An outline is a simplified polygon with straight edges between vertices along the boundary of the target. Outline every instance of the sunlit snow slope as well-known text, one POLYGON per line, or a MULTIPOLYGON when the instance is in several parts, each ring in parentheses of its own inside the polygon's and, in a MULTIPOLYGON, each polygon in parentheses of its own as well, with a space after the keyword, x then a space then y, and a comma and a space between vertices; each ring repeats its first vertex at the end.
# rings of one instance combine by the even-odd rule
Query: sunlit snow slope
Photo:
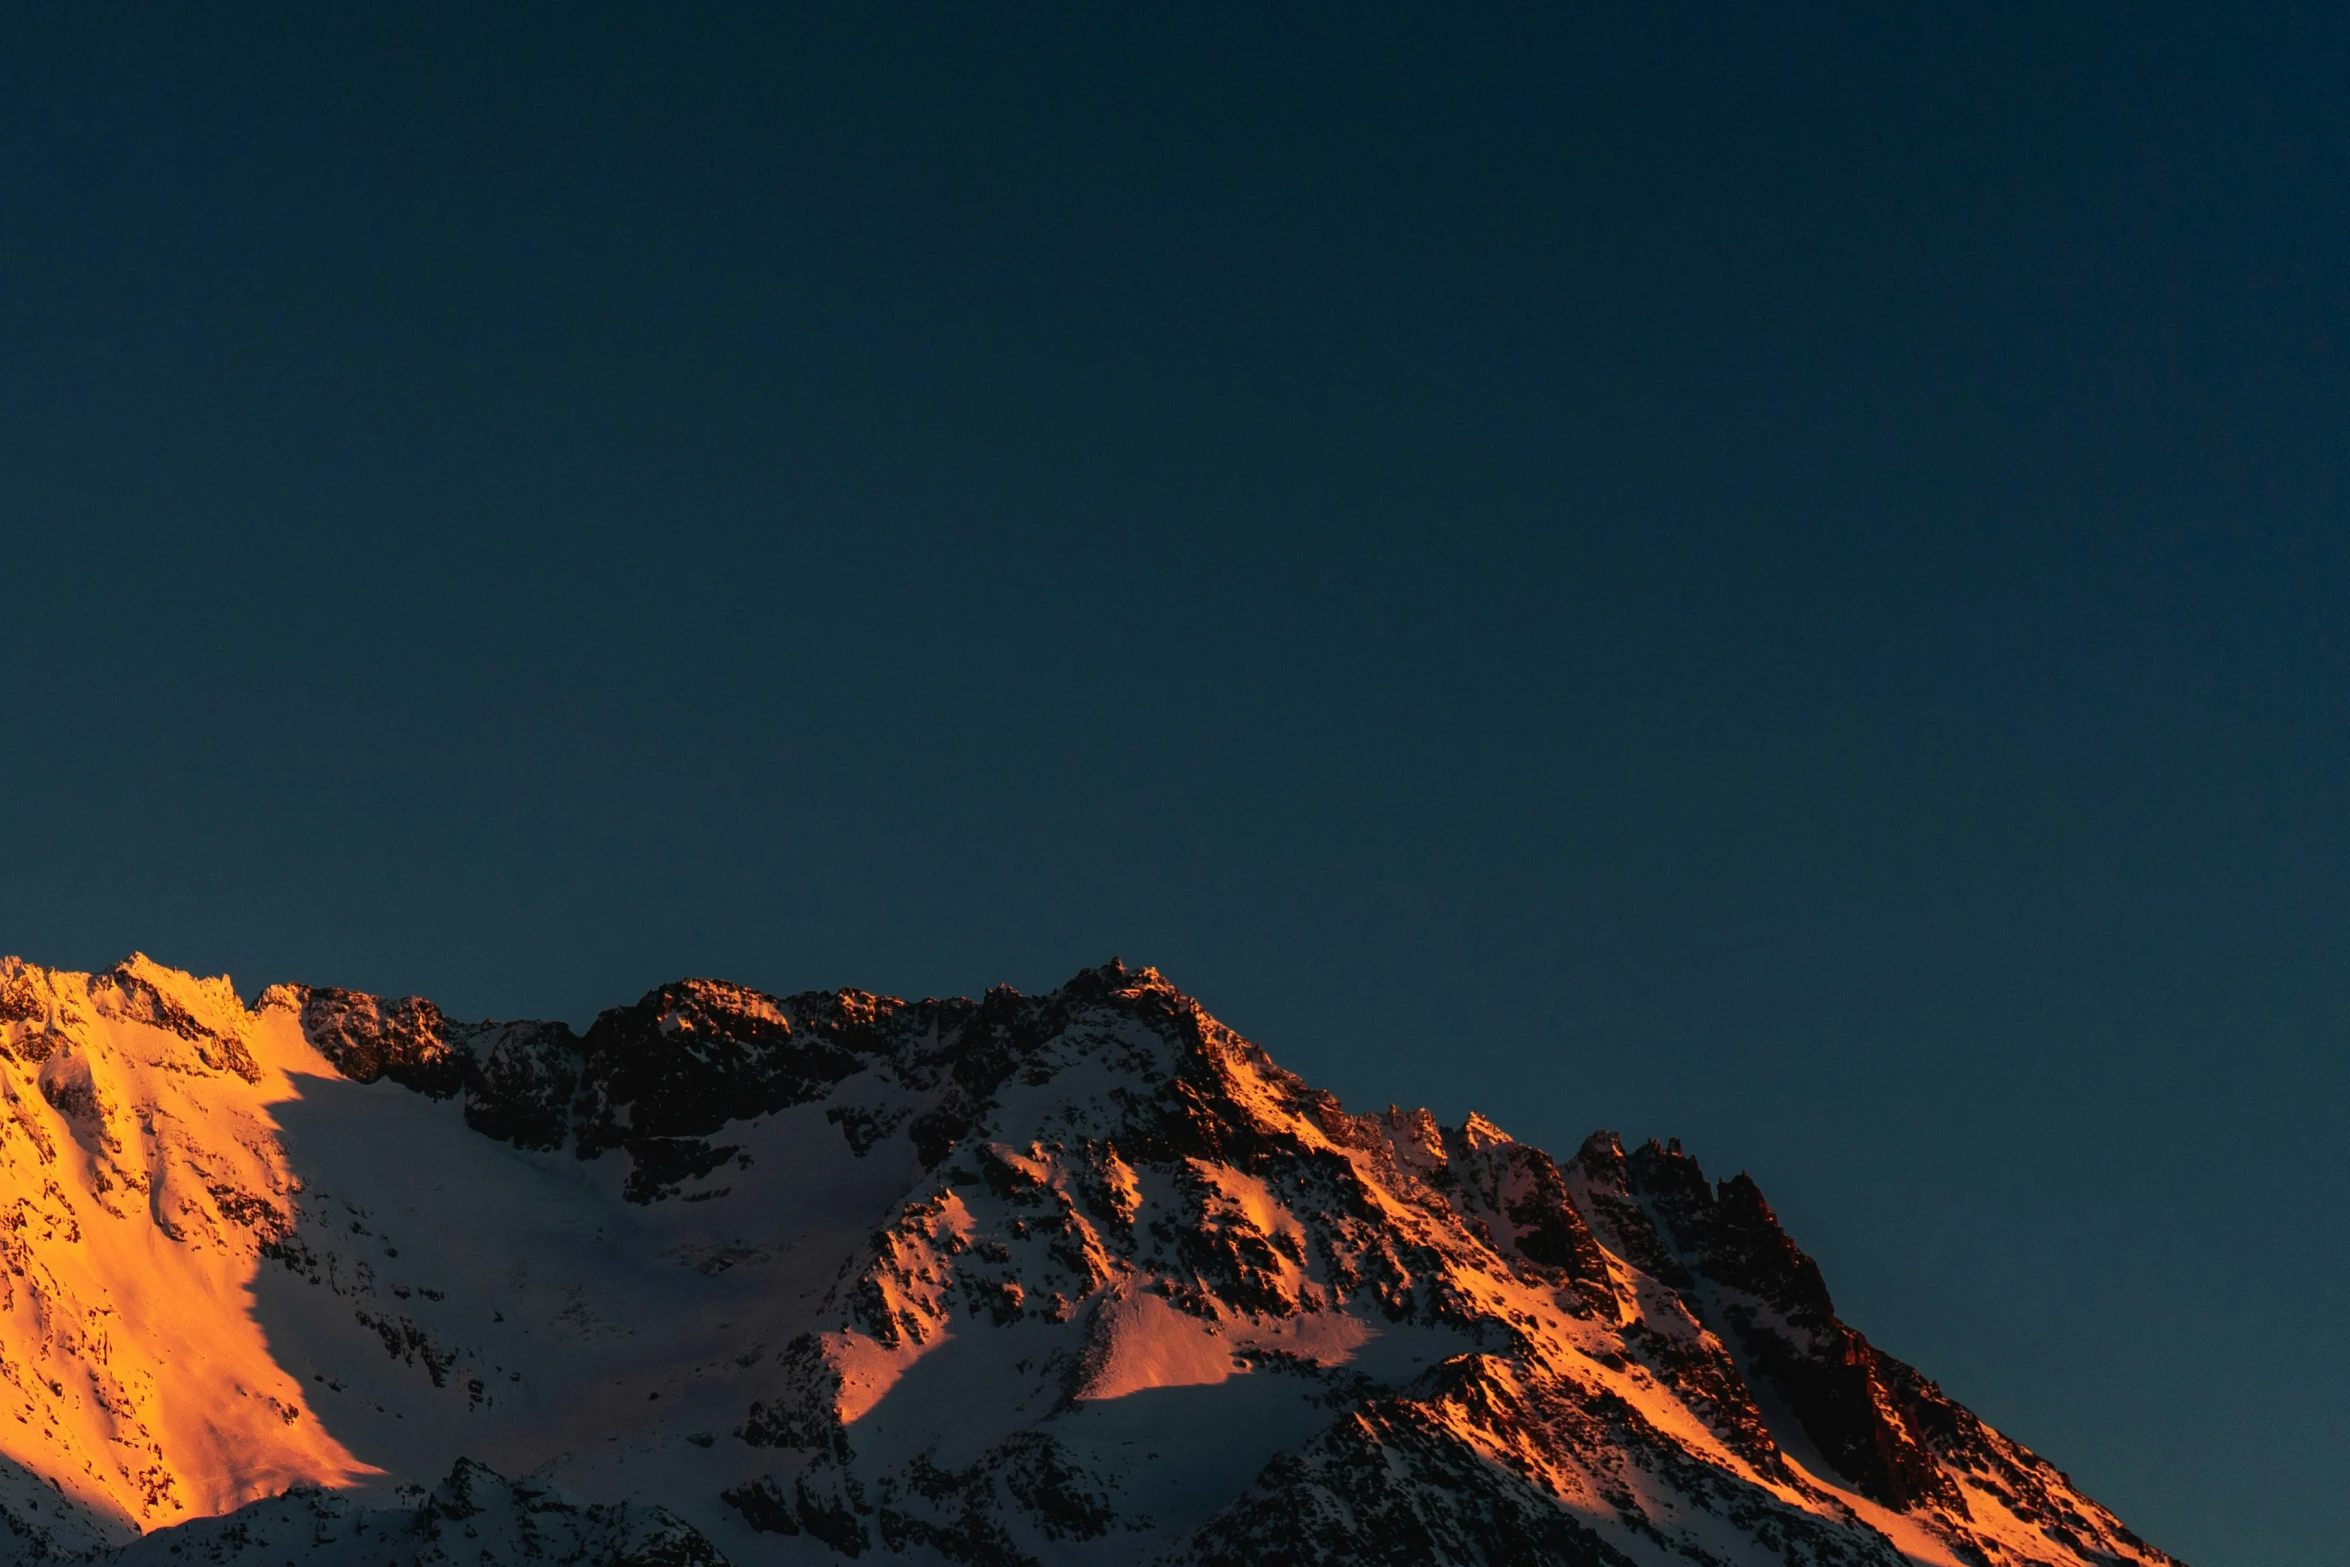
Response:
POLYGON ((2099 1506, 1838 1320, 1819 1275, 1745 1177, 1714 1185, 1677 1146, 1624 1150, 1604 1132, 1560 1163, 1479 1118, 1445 1129, 1421 1111, 1350 1117, 1147 971, 1111 963, 1045 996, 908 1003, 851 991, 775 998, 716 981, 684 981, 603 1015, 584 1036, 559 1023, 455 1025, 427 1002, 277 985, 248 1010, 230 987, 134 959, 94 977, 0 960, 0 1558, 332 1564, 557 1560, 643 1567, 881 1559, 971 1563, 2167 1563, 2099 1506))

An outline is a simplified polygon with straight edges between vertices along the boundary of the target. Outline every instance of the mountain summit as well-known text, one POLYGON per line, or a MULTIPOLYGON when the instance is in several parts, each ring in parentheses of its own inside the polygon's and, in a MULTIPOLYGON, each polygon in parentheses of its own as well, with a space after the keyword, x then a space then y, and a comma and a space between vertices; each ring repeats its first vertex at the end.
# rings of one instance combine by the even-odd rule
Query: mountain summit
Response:
POLYGON ((1839 1319, 1823 1279, 1745 1175, 1714 1183, 1676 1142, 1627 1150, 1603 1131, 1561 1161, 1478 1116, 1445 1128, 1423 1110, 1350 1115, 1145 968, 1096 967, 1046 995, 910 1002, 850 990, 779 998, 711 979, 670 984, 576 1032, 560 1022, 456 1023, 428 1001, 280 984, 246 1007, 231 986, 135 958, 95 976, 0 963, 0 1560, 162 1563, 711 1566, 875 1560, 973 1564, 1799 1564, 1803 1567, 2102 1567, 2170 1563, 2038 1456, 1998 1433, 1839 1319))

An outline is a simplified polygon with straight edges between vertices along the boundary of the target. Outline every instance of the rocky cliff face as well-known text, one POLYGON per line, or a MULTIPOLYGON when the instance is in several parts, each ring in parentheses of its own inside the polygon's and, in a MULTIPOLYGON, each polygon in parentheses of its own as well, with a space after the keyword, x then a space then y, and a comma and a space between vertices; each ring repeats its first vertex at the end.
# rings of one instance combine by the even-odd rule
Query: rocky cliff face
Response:
POLYGON ((1625 1150, 1604 1132, 1561 1161, 1482 1120, 1444 1128, 1422 1111, 1351 1116, 1145 969, 1094 968, 1051 994, 912 1003, 850 991, 782 997, 691 979, 604 1014, 582 1035, 559 1023, 456 1024, 428 1002, 279 985, 248 1010, 229 987, 135 959, 99 976, 0 963, 0 1418, 0 1558, 102 1561, 796 1563, 851 1557, 968 1563, 2158 1564, 2172 1560, 1838 1318, 1823 1279, 1746 1176, 1712 1183, 1678 1144, 1625 1150))

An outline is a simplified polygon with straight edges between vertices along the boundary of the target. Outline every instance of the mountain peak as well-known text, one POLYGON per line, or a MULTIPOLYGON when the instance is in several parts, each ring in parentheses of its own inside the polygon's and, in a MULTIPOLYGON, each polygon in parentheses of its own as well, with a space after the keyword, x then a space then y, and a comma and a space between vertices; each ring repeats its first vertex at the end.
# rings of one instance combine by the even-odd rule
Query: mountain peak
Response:
POLYGON ((1423 1108, 1352 1115, 1149 970, 1113 959, 1048 992, 914 1001, 852 989, 779 997, 715 978, 677 980, 576 1029, 559 1022, 458 1022, 427 999, 278 984, 245 1009, 231 988, 134 957, 97 976, 0 962, 0 1401, 0 1523, 53 1556, 136 1561, 355 1563, 395 1536, 421 1560, 520 1561, 543 1546, 611 1567, 896 1557, 972 1563, 1453 1561, 2163 1564, 2169 1559, 1838 1317, 1824 1282, 1745 1173, 1716 1184, 1679 1145, 1594 1134, 1563 1164, 1476 1114, 1449 1128, 1423 1108))
POLYGON ((1478 1112, 1470 1111, 1460 1131, 1461 1140, 1472 1148, 1480 1149, 1514 1143, 1514 1139, 1497 1125, 1478 1112))

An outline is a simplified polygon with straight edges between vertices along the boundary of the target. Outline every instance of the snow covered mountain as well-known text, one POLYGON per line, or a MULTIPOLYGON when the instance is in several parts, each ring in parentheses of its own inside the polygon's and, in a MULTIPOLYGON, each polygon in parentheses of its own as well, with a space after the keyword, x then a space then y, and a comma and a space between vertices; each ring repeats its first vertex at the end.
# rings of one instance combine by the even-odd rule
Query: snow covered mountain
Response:
POLYGON ((911 1003, 854 991, 778 997, 690 979, 603 1014, 583 1036, 561 1023, 456 1024, 426 1002, 280 984, 248 1008, 229 985, 133 959, 97 976, 0 963, 0 1560, 333 1564, 583 1562, 630 1567, 891 1560, 976 1564, 1635 1563, 2116 1566, 2173 1560, 1837 1318, 1821 1276, 1745 1176, 1714 1184, 1675 1143, 1625 1150, 1605 1132, 1561 1162, 1478 1117, 1448 1129, 1420 1111, 1351 1116, 1146 969, 1088 969, 1051 994, 911 1003))

